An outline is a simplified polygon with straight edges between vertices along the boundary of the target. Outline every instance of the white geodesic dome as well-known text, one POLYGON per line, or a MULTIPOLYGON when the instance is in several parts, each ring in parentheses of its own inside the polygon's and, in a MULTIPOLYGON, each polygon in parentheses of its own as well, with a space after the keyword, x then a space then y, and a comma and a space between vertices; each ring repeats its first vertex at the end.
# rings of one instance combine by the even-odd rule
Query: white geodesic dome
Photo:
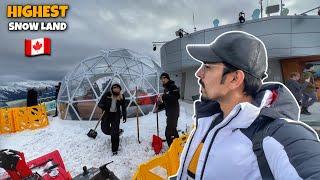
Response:
POLYGON ((58 96, 58 107, 60 118, 74 120, 96 120, 100 118, 102 111, 97 105, 104 93, 110 90, 112 84, 117 83, 121 85, 126 101, 128 117, 147 114, 155 108, 155 99, 159 92, 159 78, 160 68, 158 64, 149 57, 148 57, 127 49, 111 49, 106 51, 103 51, 98 55, 94 57, 88 58, 77 64, 75 68, 64 77, 58 96))

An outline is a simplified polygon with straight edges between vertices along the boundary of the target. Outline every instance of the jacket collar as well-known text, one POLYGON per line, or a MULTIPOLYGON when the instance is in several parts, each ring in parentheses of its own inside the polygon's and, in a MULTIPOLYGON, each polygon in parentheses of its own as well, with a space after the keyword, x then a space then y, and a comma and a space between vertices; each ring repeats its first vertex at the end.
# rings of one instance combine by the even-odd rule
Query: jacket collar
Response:
POLYGON ((170 80, 165 84, 163 84, 164 89, 165 88, 168 88, 169 86, 174 85, 175 82, 171 80, 170 80))

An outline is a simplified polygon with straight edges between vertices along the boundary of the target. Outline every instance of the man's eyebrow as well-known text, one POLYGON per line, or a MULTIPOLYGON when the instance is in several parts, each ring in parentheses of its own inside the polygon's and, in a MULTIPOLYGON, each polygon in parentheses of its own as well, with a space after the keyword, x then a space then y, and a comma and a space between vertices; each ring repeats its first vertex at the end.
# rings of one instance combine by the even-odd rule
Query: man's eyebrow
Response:
POLYGON ((217 63, 209 62, 203 62, 203 66, 204 65, 217 66, 218 64, 217 63))
POLYGON ((220 62, 215 62, 207 61, 203 61, 203 64, 214 65, 220 64, 218 63, 220 62))

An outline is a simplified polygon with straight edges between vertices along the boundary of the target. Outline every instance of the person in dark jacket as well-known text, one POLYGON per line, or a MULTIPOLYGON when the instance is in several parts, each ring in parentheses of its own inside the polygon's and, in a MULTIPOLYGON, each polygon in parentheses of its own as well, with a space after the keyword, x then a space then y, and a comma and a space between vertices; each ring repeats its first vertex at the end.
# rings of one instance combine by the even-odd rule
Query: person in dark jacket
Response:
POLYGON ((297 72, 292 72, 290 75, 290 79, 287 80, 286 85, 288 88, 292 93, 299 104, 300 106, 301 104, 302 94, 303 84, 299 83, 300 78, 300 74, 297 72))
POLYGON ((166 119, 167 124, 165 132, 166 140, 168 144, 169 148, 174 138, 178 138, 179 137, 177 129, 177 125, 179 116, 179 104, 178 100, 180 97, 179 88, 175 85, 174 81, 172 81, 167 73, 162 73, 160 77, 160 79, 162 82, 164 89, 164 93, 159 98, 160 103, 158 106, 159 110, 164 108, 166 112, 167 120, 166 119))
POLYGON ((101 127, 103 133, 107 135, 111 135, 112 150, 113 154, 113 155, 117 155, 119 144, 119 137, 123 130, 119 128, 121 116, 123 119, 123 123, 127 122, 126 121, 126 112, 125 99, 122 93, 121 92, 121 86, 118 84, 113 84, 111 87, 111 91, 107 91, 102 97, 98 105, 104 112, 104 114, 102 118, 101 127))
POLYGON ((38 105, 38 92, 34 89, 36 88, 31 88, 33 89, 29 89, 27 92, 27 107, 38 105))
POLYGON ((55 98, 57 99, 60 89, 61 85, 61 82, 59 82, 58 85, 55 86, 55 98))
POLYGON ((306 64, 305 69, 302 75, 302 80, 305 85, 305 87, 302 91, 303 94, 302 99, 302 105, 301 112, 302 114, 311 115, 311 113, 307 109, 317 101, 316 88, 314 77, 313 75, 314 71, 314 66, 311 64, 306 64))
POLYGON ((57 105, 58 107, 57 100, 61 85, 61 83, 60 81, 56 87, 55 85, 55 95, 56 105, 56 109, 54 117, 58 116, 58 113, 57 108, 58 108, 57 105))

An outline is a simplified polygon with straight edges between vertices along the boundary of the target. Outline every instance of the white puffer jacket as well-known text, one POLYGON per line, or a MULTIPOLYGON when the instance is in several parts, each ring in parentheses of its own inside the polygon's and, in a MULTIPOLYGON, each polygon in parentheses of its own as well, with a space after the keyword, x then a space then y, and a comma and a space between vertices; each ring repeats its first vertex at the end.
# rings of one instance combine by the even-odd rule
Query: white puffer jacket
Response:
MULTIPOLYGON (((259 105, 254 105, 250 103, 241 103, 235 106, 229 115, 220 123, 210 130, 205 141, 199 157, 195 179, 222 180, 255 180, 262 179, 257 160, 252 148, 252 142, 242 130, 248 128, 256 119, 262 113, 268 114, 268 109, 278 110, 272 115, 274 119, 281 118, 285 122, 284 118, 299 119, 299 108, 294 98, 287 88, 280 84, 268 84, 259 95, 256 101, 259 105), (273 99, 272 90, 278 90, 278 96, 276 101, 273 99)), ((304 124, 295 129, 290 126, 282 128, 274 135, 267 136, 263 140, 263 149, 271 171, 275 179, 305 179, 309 177, 318 177, 320 180, 320 162, 315 162, 316 158, 320 160, 320 144, 316 135, 310 128, 304 124), (313 170, 309 170, 308 164, 318 167, 313 170), (299 138, 307 141, 295 141, 299 138), (300 160, 297 156, 304 157, 300 160), (315 160, 310 161, 312 156, 315 160), (301 167, 302 163, 306 163, 305 165, 301 167), (307 149, 306 152, 303 148, 307 149)), ((172 179, 193 179, 188 176, 187 169, 195 151, 207 132, 212 122, 217 118, 221 111, 214 112, 215 110, 211 109, 212 113, 204 117, 198 117, 196 127, 191 133, 182 153, 180 161, 180 166, 177 175, 172 179)))

